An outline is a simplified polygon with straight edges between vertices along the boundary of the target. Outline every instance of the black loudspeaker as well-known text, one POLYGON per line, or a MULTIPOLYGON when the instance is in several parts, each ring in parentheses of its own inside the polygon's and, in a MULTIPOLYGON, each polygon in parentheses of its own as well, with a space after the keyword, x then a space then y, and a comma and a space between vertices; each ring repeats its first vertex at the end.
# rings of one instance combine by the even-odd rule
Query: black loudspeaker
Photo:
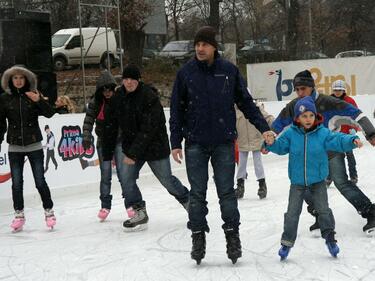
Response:
POLYGON ((55 102, 57 94, 56 76, 53 72, 50 22, 49 17, 49 13, 36 11, 20 11, 10 8, 6 9, 0 9, 0 73, 12 66, 16 64, 24 65, 33 72, 37 74, 39 82, 39 88, 44 95, 49 97, 50 102, 55 102))
POLYGON ((34 72, 37 76, 38 80, 38 90, 44 95, 42 96, 48 97, 48 101, 52 104, 54 104, 57 98, 57 91, 56 74, 52 72, 34 72))

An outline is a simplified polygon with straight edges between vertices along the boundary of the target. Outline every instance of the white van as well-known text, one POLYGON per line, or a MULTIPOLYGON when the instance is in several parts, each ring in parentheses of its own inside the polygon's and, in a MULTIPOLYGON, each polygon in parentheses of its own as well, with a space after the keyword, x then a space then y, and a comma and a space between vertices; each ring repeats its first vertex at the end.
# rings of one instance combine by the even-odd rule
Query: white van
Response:
MULTIPOLYGON (((52 37, 52 49, 53 61, 55 70, 59 71, 64 69, 67 66, 79 65, 81 61, 81 51, 80 44, 81 46, 80 32, 79 28, 71 28, 69 29, 62 29, 56 32, 52 37)), ((85 64, 100 64, 104 67, 107 67, 107 55, 106 32, 106 28, 104 27, 97 28, 97 27, 82 28, 82 33, 84 45, 83 48, 83 54, 86 55, 84 59, 85 64)), ((108 48, 110 63, 111 67, 118 59, 116 38, 113 30, 109 28, 107 29, 108 39, 108 48)))

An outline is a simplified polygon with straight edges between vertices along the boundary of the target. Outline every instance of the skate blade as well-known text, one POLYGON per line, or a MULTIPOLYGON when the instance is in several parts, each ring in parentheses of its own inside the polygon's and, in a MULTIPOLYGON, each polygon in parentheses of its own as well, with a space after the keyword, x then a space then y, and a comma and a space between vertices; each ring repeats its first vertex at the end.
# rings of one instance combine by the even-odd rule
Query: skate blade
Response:
POLYGON ((128 227, 124 227, 124 232, 137 232, 146 230, 148 227, 148 225, 146 224, 141 224, 143 225, 138 225, 134 227, 130 228, 128 227))
POLYGON ((371 228, 365 231, 366 235, 369 237, 375 237, 375 227, 373 228, 371 228))
POLYGON ((23 229, 23 227, 18 227, 20 228, 13 228, 12 233, 17 233, 22 231, 23 229))

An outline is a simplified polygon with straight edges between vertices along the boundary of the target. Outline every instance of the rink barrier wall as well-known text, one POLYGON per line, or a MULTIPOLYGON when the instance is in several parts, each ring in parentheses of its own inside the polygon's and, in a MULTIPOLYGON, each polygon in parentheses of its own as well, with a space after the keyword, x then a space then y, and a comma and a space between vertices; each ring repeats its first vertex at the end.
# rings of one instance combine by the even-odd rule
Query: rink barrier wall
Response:
MULTIPOLYGON (((82 146, 82 125, 85 114, 68 114, 64 115, 56 115, 50 119, 42 117, 39 120, 41 130, 44 138, 42 143, 45 145, 46 141, 45 125, 48 125, 55 137, 55 157, 58 164, 57 170, 50 159, 49 164, 49 168, 45 174, 46 179, 51 191, 53 197, 56 198, 89 192, 95 192, 99 193, 100 171, 98 165, 83 167, 80 160, 89 161, 94 164, 98 164, 96 148, 93 147, 85 151, 82 146)), ((0 210, 3 209, 11 210, 12 203, 11 196, 11 179, 6 177, 10 176, 9 160, 7 152, 9 145, 4 141, 1 146, 0 159, 0 210)), ((32 202, 36 203, 40 202, 39 195, 35 187, 30 166, 26 160, 24 171, 24 192, 25 202, 32 202)), ((353 97, 360 108, 370 119, 375 126, 373 115, 375 107, 375 95, 362 95, 353 97)), ((288 101, 274 102, 264 102, 266 111, 276 116, 288 101)), ((174 174, 184 176, 186 172, 184 164, 177 164, 171 157, 171 164, 174 174)), ((140 175, 140 180, 152 178, 153 176, 149 167, 146 164, 142 169, 140 175)), ((120 188, 114 168, 112 180, 115 189, 120 188)), ((165 108, 166 119, 169 120, 169 108, 165 108)), ((93 131, 94 143, 96 143, 96 136, 93 131)), ((364 140, 363 134, 358 135, 364 140)), ((115 193, 121 194, 121 191, 115 193)))

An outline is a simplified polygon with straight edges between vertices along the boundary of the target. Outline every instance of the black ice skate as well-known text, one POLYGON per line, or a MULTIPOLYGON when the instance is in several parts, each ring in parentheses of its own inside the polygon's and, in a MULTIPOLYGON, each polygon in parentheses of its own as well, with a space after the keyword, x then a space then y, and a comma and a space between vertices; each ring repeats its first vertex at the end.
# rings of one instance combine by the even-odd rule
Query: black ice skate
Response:
POLYGON ((315 232, 320 230, 320 226, 318 221, 318 217, 319 216, 315 215, 315 219, 316 219, 315 223, 311 225, 309 229, 311 233, 312 232, 315 232))
POLYGON ((146 208, 144 207, 138 208, 134 207, 134 215, 123 223, 124 231, 129 232, 137 231, 141 231, 147 229, 147 224, 149 219, 147 213, 146 208))
POLYGON ((263 179, 259 179, 258 181, 259 185, 259 188, 257 193, 260 199, 262 199, 266 198, 267 194, 267 188, 266 183, 264 177, 263 179))
POLYGON ((239 234, 238 230, 231 229, 227 229, 225 230, 225 234, 227 245, 227 255, 228 257, 232 262, 234 264, 238 261, 236 260, 242 256, 241 242, 240 241, 239 234))
POLYGON ((375 205, 373 204, 367 218, 367 224, 363 227, 363 231, 368 235, 372 236, 375 235, 375 205))
POLYGON ((237 189, 236 187, 235 192, 237 199, 242 199, 244 196, 244 187, 245 189, 244 183, 244 179, 240 178, 242 179, 237 179, 237 189))
POLYGON ((205 232, 203 231, 197 231, 192 233, 192 245, 191 258, 196 261, 197 265, 199 265, 200 264, 202 259, 205 257, 206 245, 205 232))

